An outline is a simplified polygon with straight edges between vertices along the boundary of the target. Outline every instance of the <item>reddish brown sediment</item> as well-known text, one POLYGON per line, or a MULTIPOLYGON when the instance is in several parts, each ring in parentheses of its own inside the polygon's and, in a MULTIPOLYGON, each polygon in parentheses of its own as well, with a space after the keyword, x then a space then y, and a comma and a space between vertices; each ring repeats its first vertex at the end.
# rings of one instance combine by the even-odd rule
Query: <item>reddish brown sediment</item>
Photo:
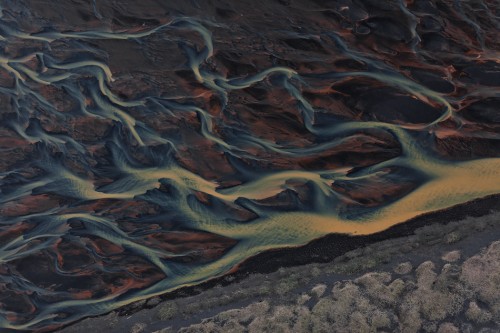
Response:
POLYGON ((35 213, 37 213, 57 207, 59 207, 60 203, 58 198, 54 198, 49 195, 45 194, 40 195, 26 196, 17 200, 8 202, 0 207, 0 213, 6 217, 10 217, 28 215, 35 213))
POLYGON ((396 170, 387 168, 387 170, 381 170, 380 174, 371 176, 367 178, 351 181, 337 181, 331 186, 334 190, 341 194, 346 198, 345 203, 348 206, 352 205, 356 206, 373 207, 386 204, 392 200, 396 200, 413 190, 419 185, 419 181, 410 175, 405 175, 405 169, 396 170), (397 177, 394 175, 402 175, 402 177, 397 177))

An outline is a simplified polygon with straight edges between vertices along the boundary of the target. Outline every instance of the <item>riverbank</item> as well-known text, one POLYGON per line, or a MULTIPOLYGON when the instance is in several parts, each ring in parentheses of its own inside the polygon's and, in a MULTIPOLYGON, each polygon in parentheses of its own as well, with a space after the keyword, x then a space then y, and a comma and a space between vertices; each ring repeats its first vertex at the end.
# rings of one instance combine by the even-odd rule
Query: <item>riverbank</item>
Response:
POLYGON ((289 330, 304 331, 335 331, 335 326, 386 330, 443 332, 492 330, 500 324, 493 319, 500 317, 500 297, 494 280, 500 278, 500 203, 499 196, 492 196, 439 212, 419 217, 378 234, 365 237, 327 236, 300 248, 268 252, 247 260, 234 273, 195 287, 185 288, 164 296, 142 301, 100 317, 86 319, 60 330, 66 333, 76 333, 99 329, 105 332, 229 332, 248 331, 259 332, 269 330, 276 332, 289 330))

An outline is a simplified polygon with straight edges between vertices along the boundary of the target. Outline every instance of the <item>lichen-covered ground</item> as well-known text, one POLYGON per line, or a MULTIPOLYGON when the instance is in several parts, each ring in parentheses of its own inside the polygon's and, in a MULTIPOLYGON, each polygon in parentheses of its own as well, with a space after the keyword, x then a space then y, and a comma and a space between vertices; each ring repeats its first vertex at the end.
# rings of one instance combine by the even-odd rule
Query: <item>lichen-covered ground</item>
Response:
MULTIPOLYGON (((445 254, 441 262, 426 261, 415 268, 408 262, 399 264, 393 271, 370 272, 352 280, 339 281, 333 284, 318 284, 309 291, 298 296, 295 303, 274 303, 268 300, 253 303, 241 309, 234 309, 222 312, 201 322, 179 330, 181 332, 348 332, 422 332, 456 333, 461 332, 497 332, 500 327, 500 293, 498 288, 500 281, 500 242, 496 241, 480 253, 464 261, 460 261, 460 251, 453 251, 445 254)), ((166 329, 159 332, 172 332, 166 329)))
POLYGON ((328 263, 282 268, 271 274, 255 274, 237 282, 203 291, 195 295, 164 301, 157 298, 135 305, 139 307, 155 307, 139 311, 129 316, 120 316, 115 312, 102 317, 88 319, 62 330, 66 333, 78 333, 98 329, 104 332, 194 332, 429 332, 500 332, 500 230, 499 213, 445 224, 436 224, 416 229, 412 236, 383 241, 349 252, 328 263))

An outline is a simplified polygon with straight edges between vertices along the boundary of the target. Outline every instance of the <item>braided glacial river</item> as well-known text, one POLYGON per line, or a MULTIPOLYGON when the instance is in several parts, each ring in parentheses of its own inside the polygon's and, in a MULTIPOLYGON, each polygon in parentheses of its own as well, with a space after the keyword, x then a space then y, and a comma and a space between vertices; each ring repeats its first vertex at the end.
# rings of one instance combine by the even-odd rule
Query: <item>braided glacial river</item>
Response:
POLYGON ((0 251, 0 331, 48 331, 84 317, 102 314, 130 303, 221 276, 246 259, 267 250, 300 246, 331 233, 369 235, 424 214, 500 192, 500 84, 498 3, 483 1, 463 7, 458 1, 345 1, 334 2, 283 1, 233 4, 219 0, 217 6, 195 1, 160 5, 155 2, 99 4, 64 1, 50 10, 40 1, 0 1, 0 251))

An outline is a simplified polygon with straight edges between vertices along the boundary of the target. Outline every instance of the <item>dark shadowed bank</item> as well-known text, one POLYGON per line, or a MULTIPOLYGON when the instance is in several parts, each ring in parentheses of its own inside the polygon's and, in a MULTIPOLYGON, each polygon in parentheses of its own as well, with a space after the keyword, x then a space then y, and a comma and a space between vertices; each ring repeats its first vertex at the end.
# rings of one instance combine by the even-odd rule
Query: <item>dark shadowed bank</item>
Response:
MULTIPOLYGON (((197 286, 182 288, 159 297, 134 303, 102 316, 85 319, 59 330, 66 333, 76 333, 99 329, 105 332, 171 332, 175 331, 196 332, 261 332, 264 326, 281 331, 287 328, 270 326, 271 321, 275 324, 280 311, 288 311, 290 324, 297 321, 298 310, 311 313, 301 329, 321 332, 325 329, 333 329, 341 322, 341 318, 323 318, 317 313, 325 301, 321 296, 334 284, 334 295, 339 283, 361 285, 375 275, 375 279, 389 288, 400 281, 376 274, 391 274, 383 271, 393 271, 405 281, 405 295, 393 296, 401 299, 390 303, 373 303, 370 312, 393 308, 394 313, 382 314, 385 328, 407 332, 426 331, 455 332, 454 328, 462 326, 461 330, 492 332, 499 327, 493 316, 499 310, 500 299, 494 298, 488 313, 488 304, 479 296, 481 292, 462 281, 467 268, 473 271, 478 267, 468 267, 478 259, 473 256, 500 239, 499 213, 500 209, 500 195, 493 195, 444 210, 423 215, 379 233, 368 236, 329 235, 298 248, 290 248, 262 253, 249 259, 240 265, 237 270, 223 277, 214 279, 197 286), (424 289, 426 274, 436 279, 435 262, 445 262, 439 277, 440 288, 461 296, 460 291, 454 291, 458 278, 441 277, 454 261, 455 277, 460 271, 460 281, 466 284, 459 290, 466 290, 458 301, 454 298, 450 302, 460 303, 458 311, 454 308, 436 318, 429 314, 436 305, 425 303, 425 297, 417 293, 424 293, 428 299, 445 299, 450 295, 434 294, 442 291, 424 289), (408 306, 413 307, 422 313, 422 318, 411 318, 416 314, 409 313, 408 306), (420 305, 408 305, 415 297, 424 299, 420 305), (325 327, 314 326, 314 319, 322 322, 325 327), (248 311, 255 313, 253 318, 244 317, 248 311), (418 267, 415 271, 415 278, 412 274, 412 267, 418 267)), ((331 310, 321 310, 327 313, 335 313, 334 308, 347 306, 335 300, 335 294, 331 310)), ((491 270, 498 273, 497 257, 483 259, 495 265, 491 270)), ((355 308, 360 305, 355 302, 348 306, 355 308)), ((368 322, 372 329, 379 324, 368 322)), ((368 286, 364 294, 372 292, 368 286)), ((489 269, 482 264, 481 271, 489 269)), ((382 293, 378 288, 374 293, 382 293)), ((351 321, 345 325, 355 325, 351 321)))

